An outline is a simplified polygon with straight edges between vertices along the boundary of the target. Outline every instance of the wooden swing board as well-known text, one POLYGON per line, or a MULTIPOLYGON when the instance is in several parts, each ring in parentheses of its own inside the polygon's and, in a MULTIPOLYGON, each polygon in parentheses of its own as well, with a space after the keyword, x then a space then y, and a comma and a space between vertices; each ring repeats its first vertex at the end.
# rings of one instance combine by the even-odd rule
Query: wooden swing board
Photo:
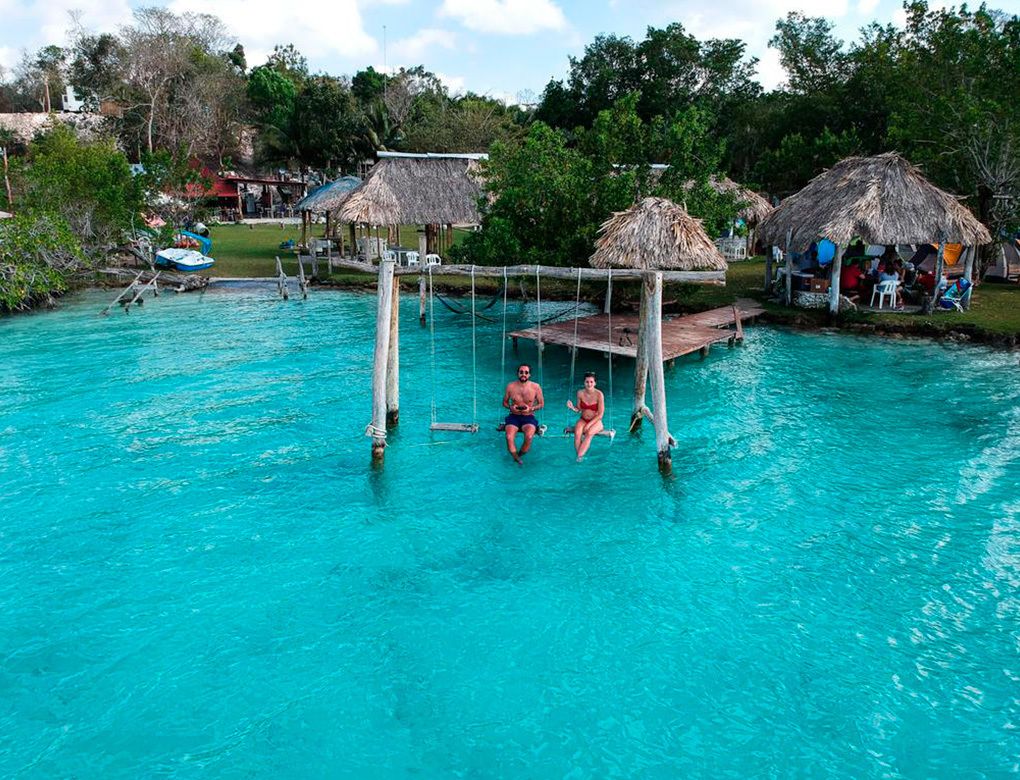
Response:
POLYGON ((460 432, 471 433, 477 433, 480 427, 476 424, 455 423, 447 422, 438 422, 430 424, 430 431, 437 431, 460 432))
MULTIPOLYGON (((548 426, 544 424, 540 424, 536 431, 536 435, 540 436, 544 436, 547 430, 548 426)), ((506 427, 506 423, 498 423, 496 430, 500 432, 504 432, 506 427)))
MULTIPOLYGON (((604 428, 594 435, 614 439, 616 434, 615 429, 606 429, 604 428)), ((574 434, 575 426, 571 425, 564 428, 564 434, 574 434)))

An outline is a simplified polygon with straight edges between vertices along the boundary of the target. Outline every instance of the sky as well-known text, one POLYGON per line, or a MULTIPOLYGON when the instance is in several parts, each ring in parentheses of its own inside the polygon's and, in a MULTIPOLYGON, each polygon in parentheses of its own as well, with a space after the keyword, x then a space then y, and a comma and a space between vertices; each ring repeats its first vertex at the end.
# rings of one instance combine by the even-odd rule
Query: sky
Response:
MULTIPOLYGON (((366 66, 391 69, 420 64, 439 75, 453 93, 469 90, 513 102, 534 102, 550 78, 563 78, 569 70, 568 56, 581 56, 584 48, 597 34, 609 33, 642 39, 648 26, 662 27, 676 21, 698 38, 740 38, 746 42, 749 55, 759 58, 758 79, 767 89, 777 86, 785 78, 775 52, 766 47, 777 20, 793 9, 830 19, 843 40, 855 40, 858 29, 874 20, 881 23, 902 21, 903 14, 899 0, 725 0, 715 3, 704 0, 329 0, 323 4, 268 0, 170 0, 164 4, 173 10, 209 13, 220 17, 246 50, 249 67, 262 63, 275 44, 293 43, 306 57, 312 70, 351 75, 366 66)), ((161 4, 156 0, 0 0, 0 64, 11 69, 24 51, 65 42, 73 13, 90 32, 111 31, 130 20, 133 7, 161 4)), ((1020 0, 992 0, 989 5, 1010 13, 1020 13, 1020 0)), ((932 0, 932 6, 949 4, 932 0)))

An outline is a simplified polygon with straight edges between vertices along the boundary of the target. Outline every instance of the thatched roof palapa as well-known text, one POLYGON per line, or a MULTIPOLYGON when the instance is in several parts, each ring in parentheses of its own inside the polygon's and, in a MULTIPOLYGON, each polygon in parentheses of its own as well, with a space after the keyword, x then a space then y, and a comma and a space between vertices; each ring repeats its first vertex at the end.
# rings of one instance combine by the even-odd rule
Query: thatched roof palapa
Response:
POLYGON ((482 188, 475 175, 476 165, 474 158, 451 156, 407 156, 384 156, 372 169, 362 184, 349 195, 338 211, 338 219, 343 222, 383 225, 408 224, 478 224, 481 220, 477 202, 482 196, 482 188))
POLYGON ((313 190, 296 204, 294 208, 303 211, 310 211, 316 213, 323 213, 337 210, 346 200, 352 191, 362 183, 361 179, 355 176, 345 176, 321 186, 313 190))
POLYGON ((711 271, 726 270, 727 262, 705 232, 699 219, 692 218, 684 208, 667 199, 655 197, 647 197, 627 210, 616 213, 601 226, 601 235, 596 242, 596 250, 589 260, 595 268, 620 268, 648 270, 711 271))
POLYGON ((709 185, 718 193, 734 195, 738 201, 744 204, 736 215, 750 225, 756 225, 773 211, 773 207, 766 198, 726 177, 721 178, 713 176, 709 181, 709 185))
POLYGON ((943 241, 971 246, 990 243, 992 239, 987 229, 953 196, 930 183, 913 165, 895 152, 875 156, 847 158, 813 179, 800 191, 784 200, 759 226, 759 236, 763 240, 779 247, 785 244, 787 231, 791 231, 791 249, 801 251, 820 238, 826 238, 843 247, 856 237, 875 245, 912 244, 943 241))

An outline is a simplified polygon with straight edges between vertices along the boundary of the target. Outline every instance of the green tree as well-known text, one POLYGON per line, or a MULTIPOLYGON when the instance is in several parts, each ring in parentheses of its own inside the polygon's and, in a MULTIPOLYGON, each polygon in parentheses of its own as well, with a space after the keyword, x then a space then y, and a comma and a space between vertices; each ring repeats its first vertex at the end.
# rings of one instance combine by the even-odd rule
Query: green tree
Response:
POLYGON ((87 143, 79 140, 72 129, 58 123, 51 131, 39 137, 30 144, 27 160, 20 166, 16 179, 18 186, 17 202, 29 210, 53 213, 69 226, 86 251, 101 250, 120 242, 123 233, 137 220, 142 204, 140 188, 132 176, 126 157, 109 138, 87 143))
POLYGON ((315 76, 308 79, 296 98, 294 118, 294 135, 301 160, 307 164, 332 169, 351 170, 361 156, 358 146, 358 140, 363 126, 362 119, 348 85, 343 81, 329 76, 315 76))
POLYGON ((0 312, 22 310, 48 300, 53 295, 66 291, 70 279, 89 265, 76 238, 65 222, 51 212, 21 211, 16 217, 0 221, 0 312))

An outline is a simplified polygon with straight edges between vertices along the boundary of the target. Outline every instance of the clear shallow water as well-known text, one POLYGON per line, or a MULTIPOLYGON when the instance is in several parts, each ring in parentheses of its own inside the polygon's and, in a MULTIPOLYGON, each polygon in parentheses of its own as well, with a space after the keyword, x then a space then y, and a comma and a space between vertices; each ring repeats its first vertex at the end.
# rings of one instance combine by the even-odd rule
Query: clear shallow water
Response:
MULTIPOLYGON (((49 777, 479 777, 876 776, 998 777, 1020 773, 1020 384, 1016 354, 749 328, 747 346, 680 364, 667 375, 671 427, 680 441, 673 482, 658 478, 651 436, 596 442, 588 461, 576 466, 568 439, 540 440, 523 470, 510 464, 498 435, 429 437, 430 351, 412 298, 402 308, 402 420, 381 473, 369 470, 368 418, 374 296, 316 292, 308 303, 274 301, 269 288, 152 299, 129 316, 97 317, 109 294, 85 296, 52 313, 0 320, 0 776, 49 777)), ((470 328, 452 314, 437 312, 437 368, 445 419, 470 419, 470 328)), ((479 331, 480 419, 495 423, 502 384, 498 325, 479 331)), ((569 363, 565 351, 550 347, 543 364, 551 428, 564 424, 569 363)), ((624 428, 632 365, 618 363, 614 422, 624 428)), ((587 354, 578 365, 605 373, 605 362, 587 354)))

